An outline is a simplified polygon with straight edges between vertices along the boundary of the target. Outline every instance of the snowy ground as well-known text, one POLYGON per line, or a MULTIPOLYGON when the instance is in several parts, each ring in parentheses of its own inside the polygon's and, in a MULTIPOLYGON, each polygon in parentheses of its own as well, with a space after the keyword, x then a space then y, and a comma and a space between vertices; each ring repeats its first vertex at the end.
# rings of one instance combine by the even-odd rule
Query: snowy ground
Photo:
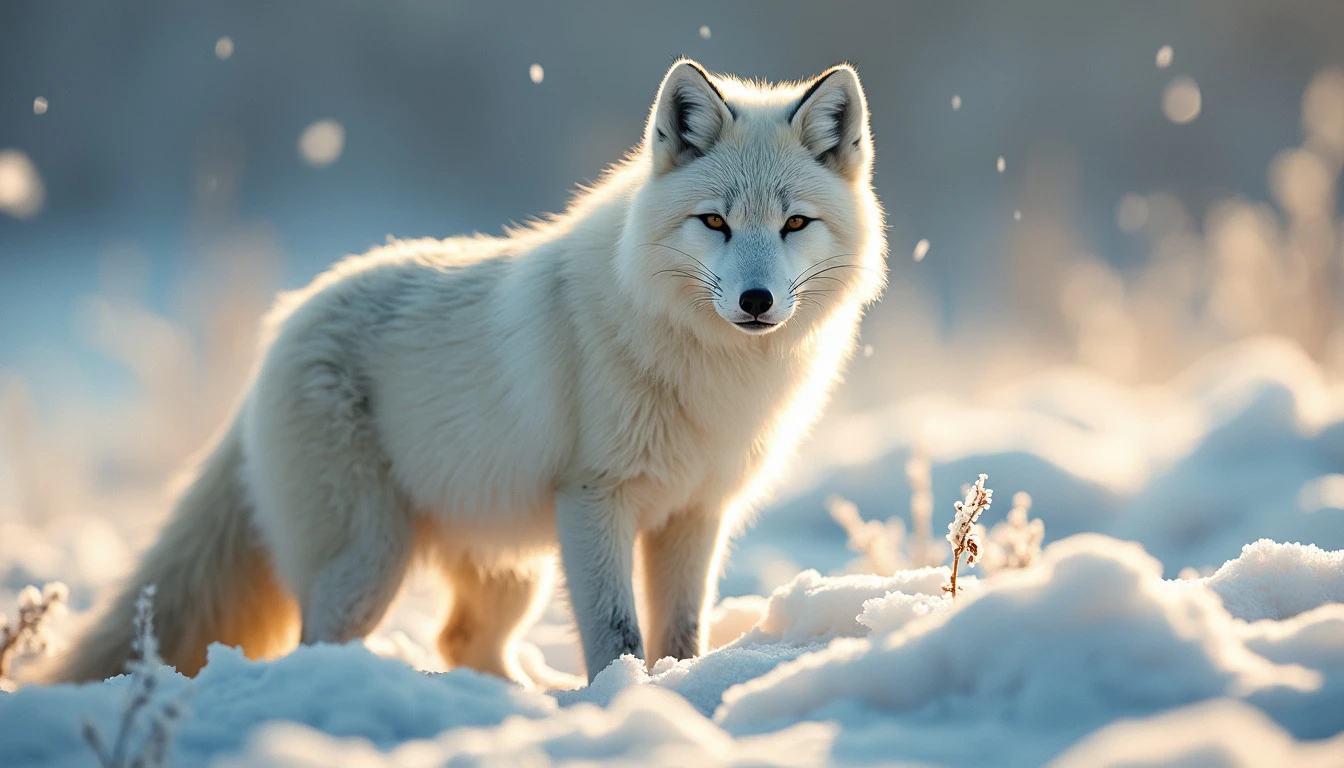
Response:
MULTIPOLYGON (((1339 766, 1344 753, 1344 473, 1344 397, 1295 346, 1261 338, 1216 353, 1164 387, 1126 389, 1075 369, 1053 369, 969 401, 937 396, 905 400, 884 411, 828 420, 797 462, 790 484, 737 546, 712 631, 714 652, 698 660, 644 665, 624 658, 575 691, 578 649, 561 599, 521 648, 525 669, 557 691, 526 690, 466 671, 438 673, 431 642, 443 613, 442 597, 427 580, 414 580, 386 625, 364 646, 302 648, 274 662, 254 662, 220 646, 195 682, 164 671, 154 702, 188 701, 170 750, 174 765, 268 766, 609 765, 1118 765, 1339 766), (874 575, 826 510, 826 498, 840 493, 871 519, 906 514, 911 491, 904 467, 915 444, 931 459, 935 533, 946 530, 960 486, 985 471, 997 499, 981 523, 1002 522, 1016 491, 1029 491, 1049 542, 1032 567, 961 571, 966 590, 954 601, 945 595, 946 566, 874 575)), ((0 521, 0 575, 9 589, 57 577, 68 581, 77 615, 115 579, 130 551, 153 532, 69 516, 45 526, 0 521)), ((99 685, 25 688, 0 696, 0 766, 93 764, 79 727, 86 717, 104 733, 115 733, 130 681, 125 676, 99 685)))

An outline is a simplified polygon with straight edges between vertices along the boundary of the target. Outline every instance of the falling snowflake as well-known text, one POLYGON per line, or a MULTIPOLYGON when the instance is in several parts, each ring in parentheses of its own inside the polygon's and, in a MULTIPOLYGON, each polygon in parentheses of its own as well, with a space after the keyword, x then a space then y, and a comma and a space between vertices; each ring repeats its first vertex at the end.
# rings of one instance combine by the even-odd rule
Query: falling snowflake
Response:
POLYGON ((1164 45, 1157 51, 1156 58, 1156 66, 1161 69, 1167 68, 1172 64, 1174 53, 1171 45, 1164 45))
POLYGON ((996 166, 998 173, 1004 173, 1006 169, 1006 162, 1004 156, 999 156, 997 159, 996 166))
POLYGON ((960 109, 962 102, 962 98, 958 95, 953 95, 951 99, 951 105, 954 111, 960 109))
POLYGON ((48 110, 48 101, 46 98, 39 96, 34 99, 33 106, 33 111, 35 115, 44 115, 48 110))
POLYGON ((222 61, 227 60, 231 57, 234 51, 234 43, 230 36, 223 36, 216 41, 214 50, 217 58, 222 61))
POLYGON ((1014 210, 1013 217, 1015 221, 1021 221, 1022 217, 1022 214, 1020 210, 1014 210))
POLYGON ((31 217, 40 211, 44 200, 44 187, 36 166, 26 154, 18 150, 0 150, 0 212, 19 218, 31 217))
POLYGON ((699 29, 699 34, 701 38, 707 40, 711 38, 711 31, 710 27, 706 25, 702 25, 699 29))
POLYGON ((913 253, 913 259, 917 262, 922 261, 929 251, 930 243, 928 239, 921 239, 916 246, 913 253))
POLYGON ((529 68, 529 77, 532 82, 536 84, 542 83, 545 75, 543 67, 537 63, 533 63, 529 68))
POLYGON ((1162 98, 1162 108, 1165 115, 1172 121, 1178 124, 1184 124, 1193 121, 1200 113, 1202 106, 1202 99, 1200 90, 1196 82, 1188 76, 1181 76, 1174 79, 1167 85, 1162 98))
POLYGON ((862 355, 865 357, 871 357, 874 353, 874 349, 873 345, 869 344, 865 344, 862 349, 862 355))
POLYGON ((343 151, 345 139, 343 125, 333 120, 328 119, 317 121, 308 126, 299 137, 298 147, 300 156, 306 163, 315 168, 323 168, 329 166, 338 160, 343 151))

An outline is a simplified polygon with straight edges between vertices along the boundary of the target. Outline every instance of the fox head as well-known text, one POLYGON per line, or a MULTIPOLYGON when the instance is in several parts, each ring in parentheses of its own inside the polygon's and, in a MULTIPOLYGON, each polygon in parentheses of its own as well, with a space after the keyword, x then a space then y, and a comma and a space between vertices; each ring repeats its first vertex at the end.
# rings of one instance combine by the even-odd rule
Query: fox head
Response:
POLYGON ((838 308, 855 308, 876 298, 885 283, 884 241, 881 211, 871 185, 872 149, 866 100, 855 69, 847 65, 835 66, 809 82, 765 86, 710 74, 692 60, 680 60, 671 67, 659 89, 636 162, 642 162, 648 175, 633 197, 617 263, 621 279, 640 305, 706 337, 727 341, 813 327, 838 308))

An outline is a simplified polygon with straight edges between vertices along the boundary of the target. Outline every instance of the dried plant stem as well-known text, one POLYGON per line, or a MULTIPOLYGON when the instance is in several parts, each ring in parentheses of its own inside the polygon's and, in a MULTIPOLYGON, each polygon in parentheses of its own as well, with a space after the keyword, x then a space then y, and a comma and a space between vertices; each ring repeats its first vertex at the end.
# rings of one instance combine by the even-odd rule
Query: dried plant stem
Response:
POLYGON ((947 538, 953 549, 950 584, 943 587, 954 600, 958 592, 957 580, 961 555, 967 553, 967 566, 973 566, 980 554, 980 543, 976 524, 981 513, 990 507, 993 491, 984 486, 988 475, 980 474, 974 485, 967 488, 964 500, 955 503, 954 507, 956 512, 953 522, 949 525, 947 538))
POLYGON ((153 629, 152 600, 156 590, 152 584, 144 588, 136 604, 136 613, 133 619, 135 634, 132 646, 136 656, 126 665, 131 678, 128 696, 123 706, 117 734, 109 750, 94 723, 85 719, 80 733, 97 758, 100 768, 155 768, 163 765, 172 733, 172 725, 184 714, 181 702, 168 702, 156 713, 146 710, 159 686, 159 675, 163 667, 153 629), (132 742, 137 720, 142 712, 148 712, 150 718, 149 733, 136 752, 132 753, 132 742))
POLYGON ((954 600, 958 592, 957 581, 959 564, 963 550, 959 548, 954 550, 951 569, 950 584, 949 592, 954 600))
POLYGON ((912 526, 911 557, 915 568, 934 564, 934 545, 931 529, 931 520, 933 508, 933 500, 931 486, 931 464, 923 447, 917 444, 912 449, 912 453, 905 466, 906 475, 911 487, 910 512, 912 526))
POLYGON ((19 610, 15 625, 11 626, 4 615, 0 613, 0 681, 7 681, 11 665, 16 657, 24 653, 41 653, 48 648, 47 622, 64 606, 67 599, 67 590, 64 584, 57 582, 46 584, 41 591, 31 585, 19 593, 19 610))

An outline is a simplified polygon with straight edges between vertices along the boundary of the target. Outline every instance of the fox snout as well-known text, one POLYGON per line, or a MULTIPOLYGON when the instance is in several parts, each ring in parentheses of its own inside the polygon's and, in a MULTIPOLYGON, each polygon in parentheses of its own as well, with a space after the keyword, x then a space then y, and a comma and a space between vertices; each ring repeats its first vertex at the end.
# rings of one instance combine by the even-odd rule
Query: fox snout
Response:
POLYGON ((739 299, 739 307, 756 319, 770 310, 774 302, 773 296, 769 290, 762 288, 752 288, 743 292, 739 299))
POLYGON ((760 286, 753 286, 740 291, 736 297, 736 306, 732 306, 732 293, 724 297, 723 306, 720 311, 720 315, 740 330, 751 335, 758 335, 770 332, 788 320, 792 313, 787 305, 779 302, 775 294, 768 288, 760 286))

